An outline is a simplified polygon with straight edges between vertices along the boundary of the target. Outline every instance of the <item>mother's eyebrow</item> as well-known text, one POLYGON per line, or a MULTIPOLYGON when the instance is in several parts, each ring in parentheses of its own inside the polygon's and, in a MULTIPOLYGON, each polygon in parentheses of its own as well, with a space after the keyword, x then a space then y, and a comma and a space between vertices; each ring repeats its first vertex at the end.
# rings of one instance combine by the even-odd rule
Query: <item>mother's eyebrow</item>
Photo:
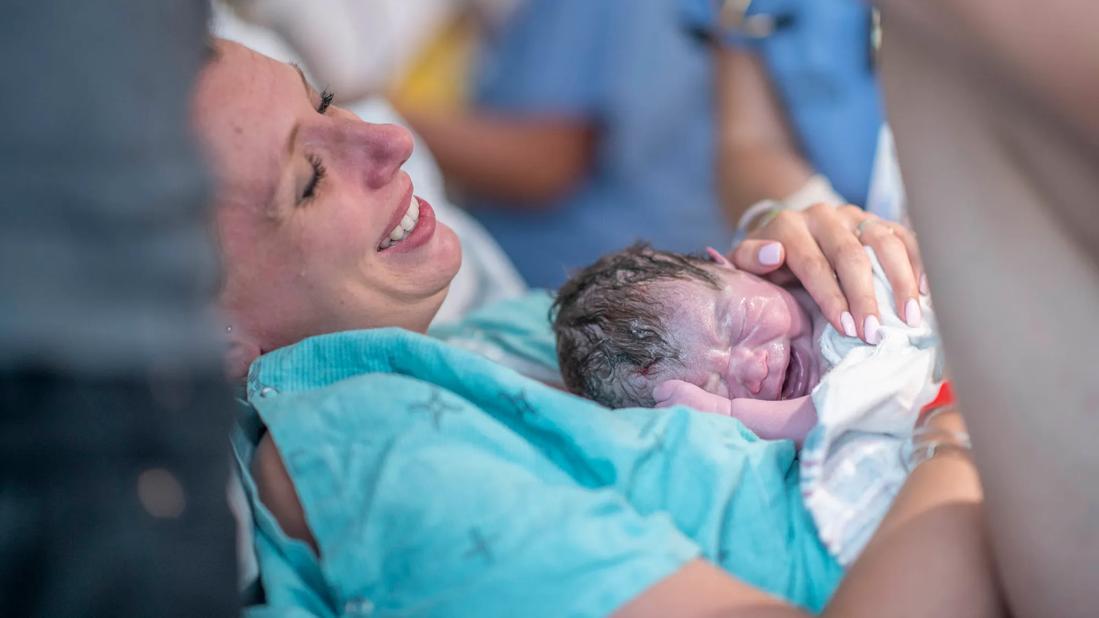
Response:
POLYGON ((315 94, 315 90, 310 85, 301 67, 296 63, 291 62, 290 64, 297 72, 300 78, 306 93, 307 98, 312 102, 313 96, 315 94))
MULTIPOLYGON (((311 105, 315 92, 309 84, 302 68, 296 63, 291 62, 289 63, 296 71, 300 78, 307 97, 311 105)), ((296 121, 288 136, 285 148, 287 155, 292 154, 297 134, 300 128, 300 121, 296 121)))

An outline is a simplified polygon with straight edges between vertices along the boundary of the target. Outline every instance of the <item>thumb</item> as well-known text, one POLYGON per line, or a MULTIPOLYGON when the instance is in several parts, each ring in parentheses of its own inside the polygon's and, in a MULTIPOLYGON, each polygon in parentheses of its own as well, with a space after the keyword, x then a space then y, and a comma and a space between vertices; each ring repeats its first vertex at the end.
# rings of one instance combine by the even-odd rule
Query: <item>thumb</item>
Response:
POLYGON ((672 396, 680 381, 672 379, 660 383, 656 385, 652 392, 653 399, 656 401, 659 407, 665 407, 659 404, 665 404, 672 396))
POLYGON ((731 260, 736 267, 742 270, 759 275, 770 273, 781 268, 785 260, 785 251, 781 242, 771 240, 749 239, 740 243, 733 251, 731 255, 731 260))
POLYGON ((660 408, 664 408, 678 404, 682 404, 681 397, 685 390, 689 391, 691 387, 696 385, 688 383, 683 380, 674 378, 664 380, 664 382, 657 384, 653 391, 653 397, 656 401, 656 407, 660 408))

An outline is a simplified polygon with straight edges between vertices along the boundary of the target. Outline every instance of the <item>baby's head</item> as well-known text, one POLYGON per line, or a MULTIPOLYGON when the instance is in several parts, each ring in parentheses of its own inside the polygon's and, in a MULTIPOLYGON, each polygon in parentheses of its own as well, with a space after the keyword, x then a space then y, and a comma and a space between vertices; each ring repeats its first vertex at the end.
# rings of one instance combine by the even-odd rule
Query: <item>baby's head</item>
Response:
POLYGON ((664 380, 677 379, 695 384, 707 391, 727 398, 786 399, 807 395, 819 380, 820 364, 813 349, 811 320, 792 295, 783 288, 738 270, 712 249, 708 258, 655 250, 642 243, 604 257, 575 275, 560 289, 553 308, 559 362, 564 382, 571 391, 613 408, 654 405, 653 388, 664 380))

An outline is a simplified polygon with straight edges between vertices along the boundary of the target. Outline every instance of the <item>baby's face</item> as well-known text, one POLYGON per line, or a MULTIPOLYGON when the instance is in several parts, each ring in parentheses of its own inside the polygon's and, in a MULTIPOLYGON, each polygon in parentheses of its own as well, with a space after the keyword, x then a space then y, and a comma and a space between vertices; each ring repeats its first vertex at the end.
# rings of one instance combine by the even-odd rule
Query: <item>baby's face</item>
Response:
POLYGON ((663 306, 663 317, 671 342, 683 352, 682 367, 664 369, 648 377, 655 384, 668 379, 679 379, 698 385, 707 391, 728 398, 746 398, 770 400, 790 399, 807 395, 820 380, 821 364, 813 345, 813 328, 811 318, 790 293, 781 287, 727 266, 714 265, 712 269, 721 283, 721 289, 715 289, 701 282, 679 281, 658 284, 655 294, 663 306))

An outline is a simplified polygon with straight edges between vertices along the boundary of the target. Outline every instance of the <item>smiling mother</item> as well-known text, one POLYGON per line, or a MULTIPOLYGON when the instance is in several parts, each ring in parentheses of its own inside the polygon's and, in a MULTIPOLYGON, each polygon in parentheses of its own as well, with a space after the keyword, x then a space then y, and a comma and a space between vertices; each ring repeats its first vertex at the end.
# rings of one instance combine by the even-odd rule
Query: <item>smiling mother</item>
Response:
POLYGON ((221 303, 230 321, 234 348, 232 372, 241 376, 255 356, 317 334, 392 325, 423 332, 443 300, 462 259, 455 233, 437 221, 429 203, 414 196, 413 180, 400 168, 413 151, 410 132, 398 126, 366 124, 353 114, 331 104, 331 94, 315 92, 295 67, 275 61, 227 41, 217 46, 219 58, 200 80, 195 107, 196 120, 220 182, 216 215, 225 273, 221 303))
MULTIPOLYGON (((998 615, 1000 602, 983 541, 977 476, 968 456, 952 450, 916 468, 880 530, 837 590, 840 571, 821 545, 801 503, 792 444, 759 440, 732 419, 694 413, 686 409, 609 411, 422 336, 460 262, 457 239, 414 194, 413 182, 401 169, 413 146, 404 128, 365 123, 307 86, 298 71, 235 44, 217 43, 218 56, 205 71, 196 94, 195 119, 220 182, 215 219, 226 272, 220 299, 234 343, 230 369, 247 380, 251 416, 239 425, 233 441, 255 517, 256 549, 268 609, 325 616, 351 614, 458 616, 519 615, 691 616, 767 612, 771 616, 803 615, 799 606, 846 616, 893 614, 901 606, 920 616, 949 606, 951 615, 998 615)), ((936 416, 943 429, 962 430, 958 415, 936 416)))

